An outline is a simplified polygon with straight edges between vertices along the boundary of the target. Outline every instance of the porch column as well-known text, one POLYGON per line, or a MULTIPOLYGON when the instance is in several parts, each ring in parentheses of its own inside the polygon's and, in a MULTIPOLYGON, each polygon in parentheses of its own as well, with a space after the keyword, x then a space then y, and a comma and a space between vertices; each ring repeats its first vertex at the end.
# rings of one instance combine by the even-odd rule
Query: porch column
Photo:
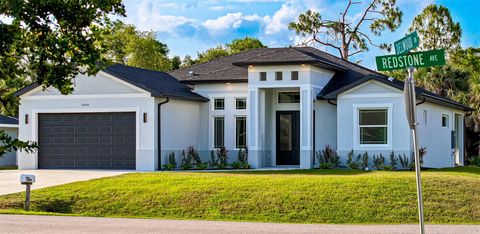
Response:
POLYGON ((300 109, 300 146, 300 168, 305 169, 309 169, 313 167, 313 159, 314 155, 313 148, 313 105, 313 101, 315 97, 313 87, 301 87, 300 92, 301 96, 300 109))
POLYGON ((261 114, 260 105, 260 91, 257 87, 252 89, 249 89, 248 94, 248 103, 247 107, 248 111, 247 126, 248 152, 248 162, 253 168, 257 168, 261 167, 261 149, 260 140, 261 136, 260 131, 260 112, 261 114))

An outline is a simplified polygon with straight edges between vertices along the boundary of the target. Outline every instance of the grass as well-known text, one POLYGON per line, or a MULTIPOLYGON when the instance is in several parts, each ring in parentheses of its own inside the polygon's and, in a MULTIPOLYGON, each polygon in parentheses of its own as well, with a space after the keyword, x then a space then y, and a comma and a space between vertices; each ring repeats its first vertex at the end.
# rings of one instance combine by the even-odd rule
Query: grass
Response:
POLYGON ((16 170, 17 168, 17 166, 0 166, 0 170, 16 170))
MULTIPOLYGON (((394 172, 376 171, 372 172, 341 170, 292 170, 290 171, 279 171, 191 172, 136 173, 64 185, 32 191, 32 213, 92 216, 184 219, 308 223, 417 223, 415 172, 394 172)), ((463 167, 439 170, 427 170, 422 173, 424 193, 425 219, 427 223, 473 223, 480 224, 480 168, 463 167)), ((0 196, 0 213, 31 213, 22 211, 24 193, 0 196)))

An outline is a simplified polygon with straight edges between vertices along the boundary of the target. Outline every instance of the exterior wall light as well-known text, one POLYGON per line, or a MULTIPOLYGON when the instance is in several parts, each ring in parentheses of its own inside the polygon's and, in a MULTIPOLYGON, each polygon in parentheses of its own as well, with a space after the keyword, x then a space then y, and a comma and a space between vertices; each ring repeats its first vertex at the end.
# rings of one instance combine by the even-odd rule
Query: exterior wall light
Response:
POLYGON ((247 66, 250 68, 255 67, 252 65, 247 66))
POLYGON ((307 66, 305 64, 301 64, 302 68, 303 67, 307 66))
POLYGON ((226 85, 230 85, 232 83, 226 83, 226 85))
POLYGON ((27 114, 25 114, 25 124, 29 124, 29 115, 27 114))
POLYGON ((145 113, 147 112, 143 113, 143 122, 146 123, 147 123, 147 113, 145 113))

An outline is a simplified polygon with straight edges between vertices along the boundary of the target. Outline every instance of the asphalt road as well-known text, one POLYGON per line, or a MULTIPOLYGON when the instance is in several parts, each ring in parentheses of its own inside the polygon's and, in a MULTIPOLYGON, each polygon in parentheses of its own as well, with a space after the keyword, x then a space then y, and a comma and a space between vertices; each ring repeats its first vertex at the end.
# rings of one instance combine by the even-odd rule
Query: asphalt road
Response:
MULTIPOLYGON (((418 233, 418 226, 414 225, 325 225, 291 224, 258 223, 238 222, 198 221, 176 220, 138 219, 112 218, 77 217, 57 216, 48 216, 0 215, 0 233, 67 233, 71 234, 98 233, 107 234, 112 233, 170 233, 174 234, 179 233, 219 234, 240 233, 273 233, 277 234, 288 233, 343 233, 348 234, 405 233, 418 233)), ((426 233, 441 233, 476 234, 480 233, 480 225, 426 225, 426 233)))

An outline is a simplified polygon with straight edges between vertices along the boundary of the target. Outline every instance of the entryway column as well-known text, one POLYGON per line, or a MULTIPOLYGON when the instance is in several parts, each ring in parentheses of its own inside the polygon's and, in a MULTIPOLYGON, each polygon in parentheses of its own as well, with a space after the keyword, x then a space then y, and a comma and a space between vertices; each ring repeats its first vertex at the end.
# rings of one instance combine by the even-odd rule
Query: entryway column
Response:
POLYGON ((261 149, 260 118, 261 111, 260 108, 261 107, 260 102, 261 97, 259 88, 252 88, 254 89, 249 89, 248 94, 248 103, 247 107, 248 111, 247 126, 248 151, 248 161, 250 165, 254 168, 258 168, 262 166, 261 163, 261 149))
POLYGON ((313 146, 314 142, 313 141, 313 101, 315 97, 313 87, 301 87, 300 92, 301 99, 300 106, 300 161, 300 168, 305 169, 309 169, 313 167, 313 156, 314 158, 313 146))

